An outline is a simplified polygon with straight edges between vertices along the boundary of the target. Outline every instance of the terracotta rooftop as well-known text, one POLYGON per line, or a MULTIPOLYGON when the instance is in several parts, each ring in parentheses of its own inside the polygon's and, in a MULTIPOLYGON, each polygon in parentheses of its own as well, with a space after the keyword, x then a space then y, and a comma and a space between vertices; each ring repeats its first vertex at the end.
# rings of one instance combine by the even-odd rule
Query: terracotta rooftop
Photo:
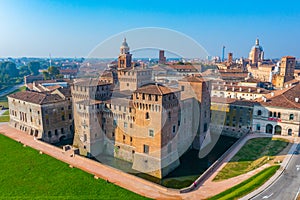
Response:
POLYGON ((219 103, 235 105, 243 106, 247 106, 251 107, 255 105, 255 104, 259 104, 255 101, 245 100, 240 100, 228 98, 216 97, 212 97, 211 100, 212 103, 219 103))
POLYGON ((111 85, 111 83, 104 82, 100 80, 97 78, 90 78, 86 79, 79 79, 73 84, 77 86, 77 85, 80 86, 91 86, 106 85, 111 85))
POLYGON ((205 82, 204 78, 203 78, 200 76, 186 76, 180 80, 178 81, 189 82, 205 82))
POLYGON ((273 97, 272 94, 265 97, 266 99, 266 101, 265 102, 263 97, 259 101, 260 104, 266 106, 271 106, 278 107, 295 109, 299 109, 300 107, 300 100, 299 102, 300 96, 300 85, 296 85, 294 86, 289 88, 281 91, 282 92, 274 92, 273 97), (298 102, 296 102, 296 98, 298 98, 298 102))
POLYGON ((45 104, 49 104, 57 102, 64 101, 59 95, 55 94, 43 93, 28 91, 22 91, 24 92, 20 92, 9 95, 9 97, 28 102, 36 104, 41 104, 39 105, 45 104))
POLYGON ((149 85, 145 85, 139 88, 134 92, 137 93, 141 93, 150 94, 161 95, 177 92, 180 90, 175 90, 172 88, 167 87, 159 84, 147 84, 149 85))

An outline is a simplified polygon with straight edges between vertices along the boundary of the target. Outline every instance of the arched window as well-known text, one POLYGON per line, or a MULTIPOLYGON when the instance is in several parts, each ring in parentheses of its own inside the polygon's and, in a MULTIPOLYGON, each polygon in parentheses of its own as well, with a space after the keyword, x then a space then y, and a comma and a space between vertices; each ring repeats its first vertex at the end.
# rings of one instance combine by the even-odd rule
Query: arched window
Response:
POLYGON ((275 111, 273 114, 273 117, 276 117, 277 116, 275 111))
POLYGON ((52 137, 51 131, 48 131, 48 137, 52 137))
POLYGON ((291 136, 292 134, 292 129, 288 129, 288 135, 291 136))
POLYGON ((260 110, 258 110, 257 113, 258 116, 261 116, 262 115, 262 111, 260 110))
POLYGON ((146 112, 145 117, 145 119, 150 119, 150 117, 149 112, 146 112))
POLYGON ((277 118, 281 118, 281 113, 279 111, 278 114, 277 118))
POLYGON ((290 114, 289 119, 290 120, 294 120, 294 114, 290 114))
POLYGON ((269 117, 272 117, 273 114, 270 110, 269 115, 269 117))

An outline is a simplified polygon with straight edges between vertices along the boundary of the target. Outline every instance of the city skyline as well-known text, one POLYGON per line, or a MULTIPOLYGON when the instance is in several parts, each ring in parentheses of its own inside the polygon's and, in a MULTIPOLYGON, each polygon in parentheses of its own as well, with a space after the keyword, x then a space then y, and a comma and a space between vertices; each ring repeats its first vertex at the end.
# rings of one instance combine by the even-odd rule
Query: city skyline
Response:
POLYGON ((133 29, 147 27, 160 27, 180 32, 192 38, 206 49, 210 56, 222 56, 222 46, 226 45, 226 53, 233 52, 233 57, 248 57, 249 50, 254 44, 258 36, 264 49, 266 58, 279 58, 286 55, 292 55, 299 59, 300 55, 297 49, 299 42, 299 20, 300 14, 297 9, 299 3, 292 1, 285 2, 287 6, 269 1, 260 2, 256 1, 241 3, 237 1, 199 2, 187 2, 183 3, 179 1, 165 2, 154 1, 143 3, 136 1, 125 2, 117 1, 110 2, 86 1, 41 1, 32 0, 24 2, 0 0, 0 16, 3 29, 0 34, 0 57, 48 57, 50 52, 53 57, 86 57, 97 45, 113 35, 133 29))

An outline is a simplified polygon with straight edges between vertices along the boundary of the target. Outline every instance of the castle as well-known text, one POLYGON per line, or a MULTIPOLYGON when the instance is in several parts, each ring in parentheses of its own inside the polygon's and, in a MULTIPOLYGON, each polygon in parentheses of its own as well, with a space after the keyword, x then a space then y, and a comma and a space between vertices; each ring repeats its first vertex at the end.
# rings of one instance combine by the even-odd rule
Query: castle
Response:
POLYGON ((110 156, 127 161, 132 164, 132 169, 160 178, 164 177, 180 164, 179 157, 191 147, 199 149, 208 131, 210 120, 210 83, 205 81, 199 76, 194 75, 181 78, 178 80, 176 85, 164 85, 155 83, 152 77, 152 68, 143 67, 136 67, 132 65, 132 58, 125 38, 120 48, 120 54, 118 58, 118 65, 117 69, 112 69, 117 76, 117 83, 112 83, 100 78, 98 79, 86 79, 76 80, 71 88, 72 93, 75 131, 74 136, 74 146, 78 147, 81 155, 96 158, 101 160, 101 156, 110 156))

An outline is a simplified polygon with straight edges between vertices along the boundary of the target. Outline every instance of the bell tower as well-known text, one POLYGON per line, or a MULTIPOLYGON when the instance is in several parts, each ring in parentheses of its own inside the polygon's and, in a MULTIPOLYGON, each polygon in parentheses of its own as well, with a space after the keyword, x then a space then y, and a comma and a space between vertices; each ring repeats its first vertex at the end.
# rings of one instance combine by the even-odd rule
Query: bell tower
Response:
POLYGON ((130 49, 126 41, 126 38, 124 38, 123 42, 120 48, 120 53, 118 59, 118 69, 123 69, 127 68, 131 66, 132 56, 129 51, 130 49))

